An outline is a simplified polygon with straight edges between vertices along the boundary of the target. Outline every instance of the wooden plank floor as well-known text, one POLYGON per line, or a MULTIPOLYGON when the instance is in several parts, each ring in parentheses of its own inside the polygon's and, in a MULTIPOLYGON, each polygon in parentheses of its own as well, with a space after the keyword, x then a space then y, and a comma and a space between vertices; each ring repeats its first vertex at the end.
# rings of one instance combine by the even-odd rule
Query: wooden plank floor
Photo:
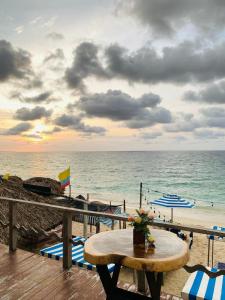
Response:
MULTIPOLYGON (((47 300, 56 299, 62 300, 71 299, 84 300, 88 299, 95 300, 101 300, 105 299, 105 294, 98 276, 96 272, 85 270, 74 266, 70 271, 63 271, 62 266, 62 262, 57 261, 18 249, 15 253, 9 253, 7 246, 0 244, 0 300, 16 300, 20 299, 27 300, 39 300, 43 299, 47 300)), ((119 285, 122 287, 129 290, 135 290, 135 286, 130 284, 119 285)), ((162 295, 162 299, 180 299, 178 298, 168 297, 168 295, 162 295)))
POLYGON ((19 249, 14 253, 9 253, 6 245, 0 244, 0 299, 4 300, 21 299, 25 300, 46 299, 83 299, 102 300, 106 298, 97 273, 91 271, 83 270, 77 267, 73 267, 69 272, 62 270, 62 262, 57 261, 50 259, 28 252, 19 249))

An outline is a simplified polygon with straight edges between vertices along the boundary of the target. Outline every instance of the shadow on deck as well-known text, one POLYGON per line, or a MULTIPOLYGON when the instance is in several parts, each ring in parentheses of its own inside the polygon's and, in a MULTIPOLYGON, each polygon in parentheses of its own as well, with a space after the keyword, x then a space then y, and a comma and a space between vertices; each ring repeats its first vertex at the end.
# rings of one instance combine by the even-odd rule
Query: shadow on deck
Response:
MULTIPOLYGON (((43 257, 36 254, 18 249, 15 253, 9 253, 7 245, 0 244, 0 299, 4 300, 21 299, 25 300, 56 299, 60 299, 64 300, 69 299, 76 299, 83 300, 87 299, 96 300, 101 300, 105 299, 105 294, 98 276, 96 272, 81 269, 75 266, 69 271, 65 271, 63 270, 60 262, 43 257)), ((136 286, 129 284, 120 284, 120 287, 134 291, 136 286)), ((161 299, 180 299, 167 295, 162 295, 161 299)))

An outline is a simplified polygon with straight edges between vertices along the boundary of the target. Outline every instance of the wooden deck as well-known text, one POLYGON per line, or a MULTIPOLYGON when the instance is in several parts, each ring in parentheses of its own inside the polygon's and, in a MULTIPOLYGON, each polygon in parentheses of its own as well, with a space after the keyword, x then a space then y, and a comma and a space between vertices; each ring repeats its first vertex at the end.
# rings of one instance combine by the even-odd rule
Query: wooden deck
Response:
MULTIPOLYGON (((61 262, 40 256, 36 254, 18 249, 15 253, 9 253, 7 245, 0 244, 0 299, 3 300, 21 299, 26 300, 37 300, 46 299, 44 300, 59 299, 63 300, 70 299, 76 299, 83 300, 87 299, 96 300, 101 300, 105 299, 105 294, 98 276, 96 272, 84 270, 75 266, 69 271, 63 271, 61 262)), ((120 284, 120 286, 126 289, 134 291, 136 286, 129 284, 120 284)), ((162 295, 160 299, 179 299, 179 298, 166 295, 162 295)))
POLYGON ((97 299, 101 300, 105 299, 105 295, 98 277, 97 273, 80 269, 81 268, 74 267, 69 271, 63 271, 61 262, 53 260, 28 252, 19 249, 14 253, 9 253, 6 245, 0 244, 0 300, 23 299, 31 300, 38 299, 90 299, 90 295, 92 300, 97 299))

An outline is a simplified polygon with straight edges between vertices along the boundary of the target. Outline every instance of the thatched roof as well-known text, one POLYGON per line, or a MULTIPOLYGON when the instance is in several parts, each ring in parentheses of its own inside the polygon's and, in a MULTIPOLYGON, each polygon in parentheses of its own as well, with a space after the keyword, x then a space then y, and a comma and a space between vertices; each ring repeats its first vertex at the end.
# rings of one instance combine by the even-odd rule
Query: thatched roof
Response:
POLYGON ((26 183, 38 185, 49 187, 50 187, 53 194, 55 194, 59 195, 63 193, 59 182, 55 180, 50 178, 38 177, 34 177, 29 179, 23 182, 25 182, 26 183))
MULTIPOLYGON (((0 196, 31 201, 40 202, 83 209, 83 203, 76 200, 76 198, 83 200, 86 198, 81 195, 77 196, 75 199, 64 196, 60 186, 60 183, 50 178, 36 177, 24 181, 20 178, 16 176, 12 176, 7 180, 0 181, 0 196), (48 187, 50 187, 53 195, 49 196, 42 196, 24 188, 23 183, 30 185, 38 185, 48 187), (57 195, 61 197, 56 197, 57 195)), ((17 204, 17 216, 18 238, 19 245, 36 243, 49 237, 48 231, 50 231, 62 223, 62 213, 53 209, 49 209, 23 204, 17 204)), ((4 225, 8 224, 8 202, 6 201, 0 200, 0 242, 8 243, 8 228, 4 225)), ((110 207, 111 211, 118 206, 110 206, 99 201, 93 201, 88 204, 88 210, 99 211, 106 211, 110 207)), ((77 220, 75 215, 73 220, 77 220)))
MULTIPOLYGON (((19 229, 18 231, 19 235, 19 241, 21 241, 25 238, 32 238, 34 239, 40 237, 40 235, 45 235, 48 230, 50 230, 60 224, 62 220, 62 214, 55 210, 43 208, 35 207, 37 206, 23 205, 17 204, 17 221, 19 229)), ((0 183, 0 196, 8 197, 30 201, 34 201, 46 203, 55 204, 55 200, 51 197, 44 197, 31 192, 24 189, 23 185, 23 181, 20 177, 12 176, 7 181, 5 180, 0 183)), ((8 202, 0 200, 0 242, 7 243, 8 241, 8 227, 4 228, 4 224, 8 224, 8 202)), ((25 182, 28 183, 43 185, 51 187, 53 193, 58 194, 62 193, 59 182, 48 178, 35 177, 37 178, 31 178, 25 182)))

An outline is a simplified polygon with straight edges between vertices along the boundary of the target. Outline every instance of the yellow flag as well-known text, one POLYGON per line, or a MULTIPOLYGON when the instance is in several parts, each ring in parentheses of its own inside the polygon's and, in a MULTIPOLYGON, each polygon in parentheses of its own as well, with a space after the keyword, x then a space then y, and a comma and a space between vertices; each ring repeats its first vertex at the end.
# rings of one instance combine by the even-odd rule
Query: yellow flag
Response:
POLYGON ((70 177, 70 166, 69 168, 60 173, 59 173, 58 177, 60 181, 63 181, 69 177, 70 177))
POLYGON ((4 174, 2 178, 5 180, 8 180, 10 176, 10 175, 11 174, 7 173, 5 175, 4 174))

